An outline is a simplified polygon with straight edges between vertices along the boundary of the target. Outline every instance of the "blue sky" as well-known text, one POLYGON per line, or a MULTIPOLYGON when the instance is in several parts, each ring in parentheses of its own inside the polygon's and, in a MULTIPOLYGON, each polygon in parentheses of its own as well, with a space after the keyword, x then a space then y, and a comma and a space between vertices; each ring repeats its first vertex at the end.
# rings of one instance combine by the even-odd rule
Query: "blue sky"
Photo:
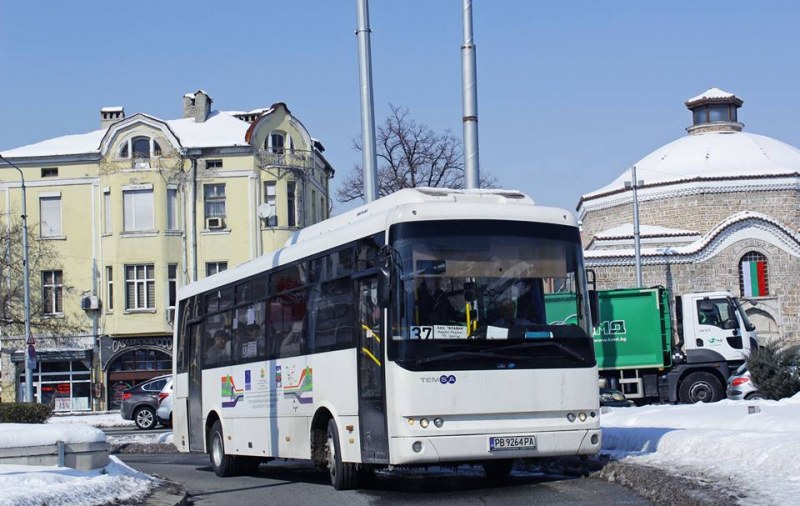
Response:
MULTIPOLYGON (((545 1, 473 0, 474 31, 477 48, 480 167, 498 177, 503 187, 523 190, 541 204, 574 209, 581 195, 605 185, 652 150, 685 134, 691 118, 682 101, 715 86, 737 94, 745 101, 739 117, 747 129, 800 147, 797 49, 800 45, 800 2, 788 1, 545 1)), ((0 5, 0 151, 54 137, 98 129, 100 107, 122 105, 129 116, 141 111, 166 119, 180 118, 183 93, 206 89, 221 110, 249 110, 282 100, 326 147, 325 155, 337 171, 333 189, 362 157, 352 149, 352 139, 360 134, 360 119, 355 0, 306 0, 247 2, 167 1, 116 2, 88 0, 77 2, 4 0, 0 5)), ((376 122, 381 123, 391 104, 409 108, 415 120, 461 137, 461 0, 371 0, 370 12, 376 122)))

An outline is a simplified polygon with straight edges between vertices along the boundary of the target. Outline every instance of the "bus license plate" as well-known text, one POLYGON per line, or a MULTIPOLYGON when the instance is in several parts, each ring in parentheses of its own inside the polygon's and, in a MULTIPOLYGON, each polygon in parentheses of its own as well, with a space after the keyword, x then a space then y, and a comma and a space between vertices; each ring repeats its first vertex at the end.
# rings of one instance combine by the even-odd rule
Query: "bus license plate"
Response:
POLYGON ((522 436, 497 436, 489 438, 489 451, 515 450, 524 449, 528 450, 536 448, 536 439, 535 435, 524 435, 522 436))

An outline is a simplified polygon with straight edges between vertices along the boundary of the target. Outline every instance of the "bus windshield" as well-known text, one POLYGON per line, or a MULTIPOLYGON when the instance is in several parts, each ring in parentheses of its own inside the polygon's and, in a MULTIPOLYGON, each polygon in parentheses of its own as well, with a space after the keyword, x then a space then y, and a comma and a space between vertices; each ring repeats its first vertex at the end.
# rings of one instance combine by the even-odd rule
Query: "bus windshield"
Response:
POLYGON ((590 367, 595 365, 587 298, 584 293, 584 276, 578 230, 573 227, 549 224, 484 220, 465 222, 437 221, 398 224, 390 231, 390 241, 397 254, 398 297, 392 313, 389 359, 411 370, 590 367))

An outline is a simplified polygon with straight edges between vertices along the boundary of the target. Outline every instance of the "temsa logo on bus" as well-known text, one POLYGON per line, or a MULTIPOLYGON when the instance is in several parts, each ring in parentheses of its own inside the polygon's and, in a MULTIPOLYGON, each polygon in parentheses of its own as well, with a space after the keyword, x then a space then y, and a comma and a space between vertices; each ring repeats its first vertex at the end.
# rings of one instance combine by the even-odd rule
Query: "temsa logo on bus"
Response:
POLYGON ((456 375, 442 375, 438 377, 430 376, 420 377, 420 381, 423 383, 438 383, 443 385, 456 383, 456 375))

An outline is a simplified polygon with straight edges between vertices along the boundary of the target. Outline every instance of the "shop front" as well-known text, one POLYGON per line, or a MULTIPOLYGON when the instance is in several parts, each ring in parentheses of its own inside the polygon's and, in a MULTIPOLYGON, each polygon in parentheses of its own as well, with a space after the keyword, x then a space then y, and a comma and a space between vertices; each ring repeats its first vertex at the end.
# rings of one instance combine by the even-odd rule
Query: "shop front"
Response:
POLYGON ((116 410, 120 408, 122 396, 124 390, 154 377, 172 372, 172 336, 152 337, 116 338, 103 335, 101 339, 101 348, 102 366, 105 378, 107 406, 107 410, 116 410))
MULTIPOLYGON (((32 371, 33 397, 35 402, 51 405, 56 412, 69 411, 91 411, 92 382, 91 378, 92 358, 92 350, 82 350, 37 351, 32 371)), ((18 351, 13 353, 11 358, 16 370, 17 381, 16 398, 17 402, 23 402, 25 398, 26 373, 24 352, 18 351)))

